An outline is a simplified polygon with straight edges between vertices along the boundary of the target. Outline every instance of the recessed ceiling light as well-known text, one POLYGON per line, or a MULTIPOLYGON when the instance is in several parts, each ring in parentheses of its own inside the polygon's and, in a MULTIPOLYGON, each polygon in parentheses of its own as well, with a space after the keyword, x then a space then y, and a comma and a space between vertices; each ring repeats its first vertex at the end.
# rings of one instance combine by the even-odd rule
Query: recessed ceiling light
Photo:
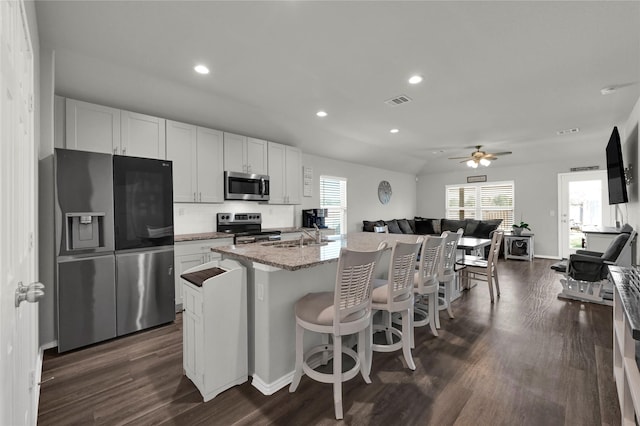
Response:
POLYGON ((390 133, 394 134, 399 132, 399 129, 395 128, 393 129, 392 130, 391 128, 390 133))
POLYGON ((319 111, 315 114, 319 117, 326 117, 328 115, 327 112, 320 110, 322 111, 319 111))
POLYGON ((205 65, 196 65, 194 68, 195 71, 200 74, 209 74, 210 71, 209 70, 205 65))
POLYGON ((603 95, 608 95, 616 92, 617 88, 614 86, 609 86, 611 87, 606 87, 601 89, 600 92, 603 95))
POLYGON ((411 84, 417 84, 423 81, 423 77, 419 75, 413 75, 415 76, 411 76, 408 81, 411 84))

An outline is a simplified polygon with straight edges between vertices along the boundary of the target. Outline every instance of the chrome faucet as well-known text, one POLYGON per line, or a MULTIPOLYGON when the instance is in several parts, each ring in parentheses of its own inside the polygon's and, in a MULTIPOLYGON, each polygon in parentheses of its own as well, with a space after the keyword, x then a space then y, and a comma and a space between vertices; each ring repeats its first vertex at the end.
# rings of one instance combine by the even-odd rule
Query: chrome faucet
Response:
POLYGON ((316 224, 313 224, 315 229, 315 235, 313 235, 309 232, 303 228, 299 228, 300 231, 308 236, 314 241, 318 244, 322 242, 322 237, 320 229, 318 228, 316 224))

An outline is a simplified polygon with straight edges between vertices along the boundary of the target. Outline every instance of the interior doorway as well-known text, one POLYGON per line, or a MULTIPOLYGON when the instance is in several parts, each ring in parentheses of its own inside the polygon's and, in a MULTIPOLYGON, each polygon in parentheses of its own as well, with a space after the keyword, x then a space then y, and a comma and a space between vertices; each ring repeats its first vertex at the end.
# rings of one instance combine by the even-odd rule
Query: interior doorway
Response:
POLYGON ((584 248, 585 239, 583 231, 584 226, 607 226, 610 222, 610 211, 607 201, 607 173, 603 170, 568 173, 560 173, 558 179, 559 211, 559 252, 562 258, 567 258, 577 250, 584 248))

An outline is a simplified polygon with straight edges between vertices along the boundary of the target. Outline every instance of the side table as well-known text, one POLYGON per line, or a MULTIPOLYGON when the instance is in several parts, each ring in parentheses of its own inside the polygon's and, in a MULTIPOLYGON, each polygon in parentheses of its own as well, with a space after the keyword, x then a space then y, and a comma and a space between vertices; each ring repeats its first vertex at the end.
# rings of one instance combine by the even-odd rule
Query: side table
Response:
POLYGON ((524 234, 520 235, 510 234, 505 234, 503 238, 504 243, 503 250, 505 259, 518 259, 531 261, 534 256, 534 234, 524 234))

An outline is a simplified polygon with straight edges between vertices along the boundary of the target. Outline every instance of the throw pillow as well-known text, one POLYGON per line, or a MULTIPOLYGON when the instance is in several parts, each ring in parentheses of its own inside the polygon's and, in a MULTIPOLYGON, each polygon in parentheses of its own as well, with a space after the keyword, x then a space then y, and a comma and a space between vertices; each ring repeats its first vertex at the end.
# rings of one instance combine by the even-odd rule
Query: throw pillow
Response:
POLYGON ((466 219, 466 226, 464 229, 464 235, 468 236, 473 235, 478 225, 481 221, 474 219, 466 219))
POLYGON ((412 230, 412 233, 416 234, 415 221, 416 220, 410 219, 407 220, 412 230))
MULTIPOLYGON (((432 234, 438 234, 438 236, 441 232, 441 219, 437 219, 420 217, 417 216, 413 219, 417 222, 418 221, 427 221, 431 223, 431 228, 432 226, 433 232, 430 233, 432 234)), ((415 234, 419 234, 421 233, 416 230, 415 234)))
POLYGON ((409 223, 406 219, 398 219, 397 222, 403 234, 413 234, 414 232, 409 223))
POLYGON ((477 226, 474 232, 471 236, 477 238, 491 239, 490 233, 498 228, 502 222, 502 219, 495 219, 493 220, 482 220, 477 226))
POLYGON ((402 234, 402 231, 399 226, 397 220, 394 219, 389 221, 384 221, 384 224, 387 225, 389 233, 400 234, 402 234))
POLYGON ((371 221, 363 220, 363 232, 374 232, 374 230, 375 222, 371 221))
POLYGON ((448 231, 456 232, 457 230, 461 228, 464 230, 466 227, 466 220, 459 220, 443 219, 442 221, 441 228, 441 232, 448 231))
POLYGON ((431 235, 436 234, 431 220, 417 220, 416 218, 415 223, 415 232, 416 234, 425 235, 431 235))

